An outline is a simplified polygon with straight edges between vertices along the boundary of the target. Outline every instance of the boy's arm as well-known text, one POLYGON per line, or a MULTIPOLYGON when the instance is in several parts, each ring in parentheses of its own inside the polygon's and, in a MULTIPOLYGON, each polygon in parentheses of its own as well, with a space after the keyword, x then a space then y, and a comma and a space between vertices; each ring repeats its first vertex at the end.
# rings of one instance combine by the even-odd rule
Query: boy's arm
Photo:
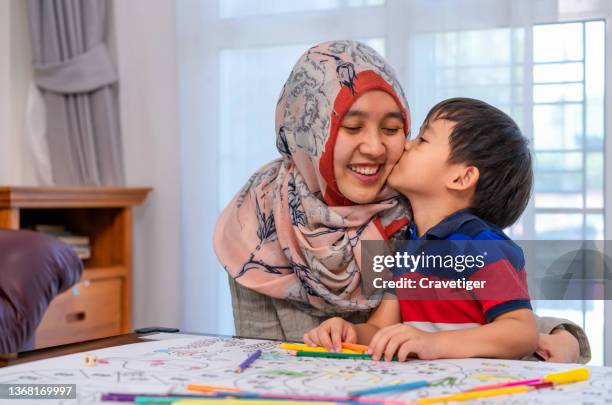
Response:
POLYGON ((369 352, 373 355, 373 359, 377 360, 383 357, 388 361, 396 354, 402 362, 412 354, 422 359, 484 357, 513 359, 521 357, 534 351, 537 346, 538 336, 534 317, 532 312, 527 309, 518 309, 498 316, 492 323, 474 328, 453 331, 435 332, 426 332, 409 325, 399 324, 380 329, 372 339, 369 352))
POLYGON ((368 345, 378 330, 391 325, 401 323, 401 316, 399 303, 396 296, 390 294, 386 294, 379 304, 372 312, 366 323, 358 324, 354 325, 357 336, 357 342, 360 344, 368 345))
POLYGON ((440 357, 446 358, 484 357, 514 359, 533 353, 537 347, 539 337, 534 316, 530 309, 519 309, 508 312, 499 316, 491 323, 474 328, 454 331, 440 332, 438 338, 440 342, 440 357), (458 346, 456 342, 462 342, 458 346))

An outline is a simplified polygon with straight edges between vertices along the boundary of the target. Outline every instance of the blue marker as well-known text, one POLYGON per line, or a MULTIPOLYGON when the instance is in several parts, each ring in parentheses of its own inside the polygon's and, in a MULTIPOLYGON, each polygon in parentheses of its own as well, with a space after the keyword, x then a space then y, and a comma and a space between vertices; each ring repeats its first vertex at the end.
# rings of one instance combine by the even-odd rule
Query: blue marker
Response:
POLYGON ((395 391, 406 391, 420 388, 429 386, 428 382, 423 380, 408 383, 392 385, 360 390, 350 392, 348 396, 354 397, 395 391))

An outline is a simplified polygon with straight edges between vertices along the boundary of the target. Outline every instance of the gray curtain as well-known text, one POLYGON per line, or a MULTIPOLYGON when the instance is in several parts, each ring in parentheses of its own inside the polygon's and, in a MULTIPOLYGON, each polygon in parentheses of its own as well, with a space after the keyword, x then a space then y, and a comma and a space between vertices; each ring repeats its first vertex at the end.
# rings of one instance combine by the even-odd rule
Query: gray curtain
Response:
POLYGON ((35 81, 42 93, 46 109, 46 134, 54 183, 58 185, 86 186, 123 185, 124 177, 118 109, 117 84, 118 77, 104 42, 107 24, 107 10, 111 0, 28 0, 28 15, 30 27, 35 81))

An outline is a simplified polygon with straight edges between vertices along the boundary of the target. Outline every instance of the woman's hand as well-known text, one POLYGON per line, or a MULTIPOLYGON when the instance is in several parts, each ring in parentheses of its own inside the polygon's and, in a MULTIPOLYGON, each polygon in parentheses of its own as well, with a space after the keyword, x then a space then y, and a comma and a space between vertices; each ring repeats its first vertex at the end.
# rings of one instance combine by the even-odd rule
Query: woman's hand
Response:
POLYGON ((306 345, 314 346, 324 346, 328 351, 340 352, 342 342, 355 343, 357 342, 357 335, 353 324, 339 317, 335 317, 327 320, 317 327, 304 334, 303 339, 306 345))
POLYGON ((441 343, 441 334, 426 332, 412 326, 403 324, 395 324, 381 329, 375 334, 370 343, 368 353, 372 355, 372 360, 379 360, 384 356, 385 361, 391 361, 396 354, 399 361, 406 361, 407 358, 416 356, 421 359, 434 359, 440 357, 439 350, 441 343))
POLYGON ((540 334, 536 353, 546 361, 564 363, 576 363, 579 361, 580 351, 579 344, 576 338, 568 331, 561 329, 556 329, 550 334, 540 334))

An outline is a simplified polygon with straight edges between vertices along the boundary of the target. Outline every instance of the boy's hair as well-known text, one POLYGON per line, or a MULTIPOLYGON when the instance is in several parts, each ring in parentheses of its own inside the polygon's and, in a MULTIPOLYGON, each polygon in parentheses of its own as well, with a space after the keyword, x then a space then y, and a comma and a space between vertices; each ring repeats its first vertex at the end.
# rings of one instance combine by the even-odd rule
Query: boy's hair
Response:
POLYGON ((470 208, 475 215, 502 228, 506 228, 517 221, 528 204, 533 184, 532 158, 527 139, 522 133, 513 119, 500 110, 482 101, 468 98, 452 98, 439 103, 432 108, 425 119, 424 125, 428 124, 430 120, 443 119, 455 122, 454 127, 449 137, 450 150, 449 163, 463 163, 477 167, 480 174, 470 208))

